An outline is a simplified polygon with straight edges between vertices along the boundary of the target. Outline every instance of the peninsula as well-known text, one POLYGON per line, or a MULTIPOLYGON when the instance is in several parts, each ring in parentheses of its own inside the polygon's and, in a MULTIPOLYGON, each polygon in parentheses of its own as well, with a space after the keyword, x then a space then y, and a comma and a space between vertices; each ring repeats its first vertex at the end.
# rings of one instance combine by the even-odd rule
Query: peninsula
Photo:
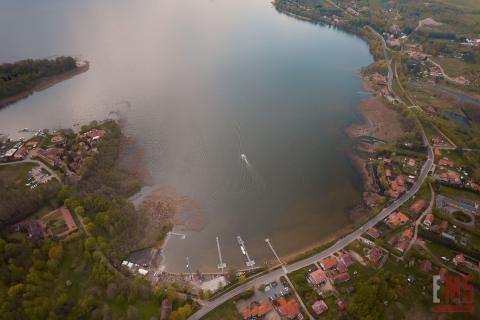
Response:
POLYGON ((57 83, 70 78, 78 74, 85 72, 89 69, 89 63, 85 61, 81 61, 69 56, 62 56, 51 59, 41 59, 35 60, 31 59, 18 61, 14 63, 5 63, 0 65, 0 108, 4 107, 17 101, 27 97, 35 91, 40 91, 52 86, 57 83))

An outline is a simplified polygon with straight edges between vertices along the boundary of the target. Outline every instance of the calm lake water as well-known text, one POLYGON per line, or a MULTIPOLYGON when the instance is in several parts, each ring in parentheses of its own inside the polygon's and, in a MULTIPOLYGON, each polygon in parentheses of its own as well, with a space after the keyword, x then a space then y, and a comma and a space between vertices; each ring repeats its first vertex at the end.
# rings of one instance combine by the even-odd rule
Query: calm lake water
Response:
POLYGON ((62 54, 78 55, 92 62, 88 72, 32 96, 0 111, 0 132, 17 135, 20 128, 58 128, 105 118, 113 111, 119 111, 127 118, 126 133, 137 140, 142 147, 155 184, 176 189, 200 202, 208 214, 208 225, 200 232, 188 232, 185 240, 172 238, 166 249, 167 269, 185 271, 185 257, 189 255, 193 270, 215 270, 218 262, 215 237, 219 235, 225 262, 242 267, 244 261, 236 240, 238 234, 245 240, 249 253, 258 264, 273 257, 263 241, 268 236, 280 255, 286 255, 317 243, 348 223, 347 209, 360 201, 359 178, 345 157, 350 143, 342 131, 355 117, 355 106, 362 98, 362 84, 357 75, 360 68, 372 61, 366 43, 356 37, 331 28, 312 25, 278 13, 267 0, 183 0, 35 1, 0 1, 0 62, 11 62, 25 58, 39 58, 62 54))

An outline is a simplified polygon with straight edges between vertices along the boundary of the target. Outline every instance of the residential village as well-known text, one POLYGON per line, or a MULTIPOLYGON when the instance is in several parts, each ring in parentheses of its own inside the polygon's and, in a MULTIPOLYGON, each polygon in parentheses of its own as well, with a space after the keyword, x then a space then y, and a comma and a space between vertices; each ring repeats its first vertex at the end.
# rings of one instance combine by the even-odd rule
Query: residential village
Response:
MULTIPOLYGON (((105 134, 105 130, 93 128, 83 133, 74 133, 68 130, 56 132, 38 131, 29 139, 21 139, 17 141, 5 140, 0 142, 0 164, 15 164, 25 163, 34 165, 25 178, 25 187, 33 189, 54 179, 60 180, 64 178, 76 179, 84 171, 89 161, 97 151, 96 146, 100 140, 105 134)), ((78 225, 69 209, 65 205, 51 211, 43 212, 14 224, 9 228, 13 231, 26 233, 27 239, 35 242, 45 238, 51 238, 60 239, 64 238, 78 229, 78 225)), ((26 128, 21 132, 27 132, 26 128)))

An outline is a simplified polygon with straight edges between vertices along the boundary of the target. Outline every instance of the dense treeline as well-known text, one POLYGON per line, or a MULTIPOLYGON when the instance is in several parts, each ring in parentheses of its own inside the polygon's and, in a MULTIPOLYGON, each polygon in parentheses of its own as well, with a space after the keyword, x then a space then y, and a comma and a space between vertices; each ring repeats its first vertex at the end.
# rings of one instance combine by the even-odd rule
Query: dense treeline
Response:
POLYGON ((56 203, 56 198, 61 186, 56 180, 40 185, 33 190, 28 187, 24 186, 26 173, 30 167, 29 165, 22 166, 18 164, 18 167, 2 167, 0 171, 0 228, 17 222, 32 214, 41 208, 47 203, 52 202, 56 203), (17 170, 13 175, 12 169, 17 170))
MULTIPOLYGON (((96 156, 90 164, 88 169, 76 186, 73 187, 65 202, 67 206, 83 216, 90 233, 96 237, 96 241, 100 244, 111 260, 117 263, 132 250, 147 246, 159 239, 145 239, 142 231, 148 222, 141 211, 137 210, 127 199, 141 188, 141 182, 129 174, 119 169, 116 165, 123 137, 119 125, 113 121, 103 122, 100 127, 106 130, 106 134, 102 139, 96 156)), ((93 127, 99 127, 95 122, 81 130, 85 131, 93 127)), ((164 233, 159 230, 159 236, 164 233)))
POLYGON ((0 64, 0 100, 8 98, 26 91, 30 91, 44 79, 47 77, 58 75, 76 68, 76 63, 74 58, 70 57, 58 57, 54 59, 24 60, 13 63, 0 64))
POLYGON ((63 241, 45 240, 37 244, 27 241, 23 234, 14 233, 0 238, 0 319, 30 319, 34 320, 53 319, 125 319, 129 320, 159 318, 161 301, 168 297, 173 303, 174 312, 171 319, 185 319, 192 312, 192 301, 181 298, 176 292, 176 287, 158 287, 154 290, 140 278, 129 279, 118 273, 112 272, 95 248, 91 246, 82 233, 78 232, 63 241))

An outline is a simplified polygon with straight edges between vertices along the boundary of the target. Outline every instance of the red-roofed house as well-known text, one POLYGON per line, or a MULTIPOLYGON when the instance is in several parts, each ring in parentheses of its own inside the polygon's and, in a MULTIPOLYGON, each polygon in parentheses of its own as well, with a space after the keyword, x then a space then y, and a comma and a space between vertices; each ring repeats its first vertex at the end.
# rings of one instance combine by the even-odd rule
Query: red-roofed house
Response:
POLYGON ((412 204, 409 209, 411 213, 418 214, 425 208, 426 204, 426 201, 422 199, 419 199, 412 204))
POLYGON ((416 165, 416 160, 412 158, 409 158, 408 163, 407 161, 407 166, 411 167, 415 167, 416 165))
POLYGON ((368 251, 367 253, 367 257, 371 263, 378 263, 382 257, 383 256, 383 252, 380 248, 376 247, 374 247, 368 251))
POLYGON ((449 166, 447 167, 454 167, 455 163, 453 161, 444 159, 440 159, 442 160, 439 160, 438 164, 441 166, 445 167, 449 166))
POLYGON ((405 239, 410 240, 413 238, 413 234, 414 234, 412 229, 410 228, 409 228, 405 230, 404 231, 402 234, 401 238, 405 239))
POLYGON ((473 189, 475 191, 480 192, 480 184, 474 183, 476 182, 471 181, 469 184, 471 189, 473 189))
POLYGON ((442 156, 442 150, 439 148, 435 148, 434 150, 435 156, 439 157, 442 156))
POLYGON ((379 234, 378 230, 373 227, 371 228, 369 228, 366 233, 368 233, 366 234, 372 237, 372 238, 377 239, 380 237, 380 232, 379 234))
POLYGON ((401 175, 400 175, 394 180, 397 182, 398 186, 404 186, 406 180, 405 176, 401 175))
POLYGON ((23 146, 22 146, 15 152, 14 157, 16 159, 24 159, 28 154, 28 150, 23 146))
POLYGON ((409 241, 408 239, 404 239, 404 240, 398 242, 398 243, 395 248, 396 249, 402 253, 404 253, 408 247, 409 243, 409 241))
POLYGON ((273 306, 271 302, 267 299, 266 300, 265 299, 259 307, 258 305, 257 315, 260 317, 262 317, 269 312, 273 310, 273 306))
POLYGON ((293 319, 297 317, 300 312, 300 308, 299 304, 296 299, 292 298, 287 301, 283 296, 278 300, 279 306, 279 310, 281 314, 289 319, 293 319))
POLYGON ((345 272, 341 273, 340 273, 334 276, 333 277, 332 279, 335 284, 342 283, 347 281, 350 280, 350 276, 349 273, 345 272))
POLYGON ((341 262, 347 266, 347 267, 351 265, 353 262, 351 257, 350 254, 346 253, 345 253, 341 255, 339 259, 340 261, 341 262))
POLYGON ((347 267, 343 262, 339 262, 336 267, 336 270, 341 273, 345 272, 347 271, 347 267))
POLYGON ((320 266, 323 268, 321 269, 327 270, 331 269, 335 267, 337 263, 337 261, 336 257, 332 256, 330 256, 326 258, 322 260, 321 259, 320 266))
POLYGON ((461 182, 460 175, 456 172, 452 171, 448 171, 440 174, 440 179, 441 181, 449 183, 458 185, 462 183, 461 182))
POLYGON ((325 283, 327 279, 326 275, 324 271, 320 269, 319 269, 315 271, 311 273, 310 273, 308 278, 312 285, 320 285, 325 283))
POLYGON ((326 304, 323 300, 317 300, 312 306, 312 308, 315 313, 315 314, 319 315, 328 310, 328 306, 326 304))
POLYGON ((388 225, 393 228, 398 226, 401 225, 405 225, 409 220, 408 216, 399 211, 393 215, 391 215, 388 221, 388 225))
POLYGON ((92 139, 97 139, 101 138, 105 135, 105 131, 100 129, 92 129, 86 133, 87 136, 92 139))
POLYGON ((423 223, 425 226, 430 227, 435 219, 434 215, 431 213, 429 213, 425 218, 423 222, 423 223))

